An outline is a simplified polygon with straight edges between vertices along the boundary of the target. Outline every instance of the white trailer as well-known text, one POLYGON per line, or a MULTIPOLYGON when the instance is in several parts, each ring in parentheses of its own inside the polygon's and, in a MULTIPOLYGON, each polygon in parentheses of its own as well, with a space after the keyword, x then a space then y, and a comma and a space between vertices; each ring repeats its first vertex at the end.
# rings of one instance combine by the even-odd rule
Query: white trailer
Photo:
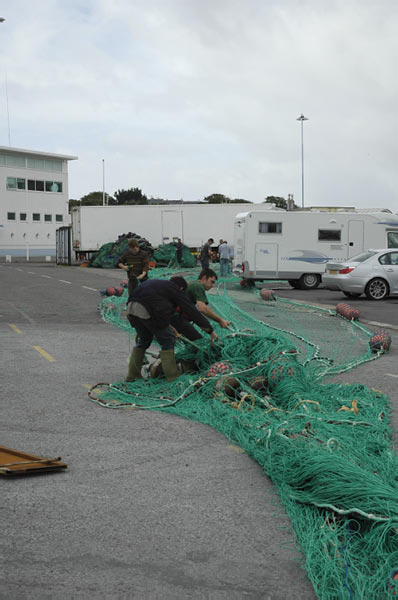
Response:
POLYGON ((242 284, 247 286, 259 281, 278 279, 288 280, 292 287, 304 289, 315 289, 319 285, 327 262, 334 261, 338 262, 343 261, 369 248, 398 248, 398 215, 387 210, 369 213, 358 210, 351 212, 296 211, 286 212, 255 212, 251 211, 236 215, 235 221, 234 242, 234 272, 242 277, 242 284))
POLYGON ((261 212, 278 211, 273 204, 193 204, 188 204, 174 205, 146 205, 110 206, 84 206, 73 208, 71 212, 72 226, 72 247, 76 255, 80 256, 97 251, 103 244, 117 240, 119 235, 130 232, 138 234, 148 240, 153 247, 172 242, 178 238, 191 249, 200 248, 211 236, 217 245, 220 238, 226 239, 232 246, 235 215, 250 206, 251 211, 261 210, 261 212))

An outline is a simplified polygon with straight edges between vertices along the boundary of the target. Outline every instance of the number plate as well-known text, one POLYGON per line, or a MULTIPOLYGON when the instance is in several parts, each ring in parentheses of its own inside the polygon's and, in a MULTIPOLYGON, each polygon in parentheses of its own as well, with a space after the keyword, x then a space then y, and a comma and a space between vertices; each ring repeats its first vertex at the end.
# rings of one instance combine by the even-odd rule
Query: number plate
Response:
POLYGON ((336 275, 338 272, 338 270, 328 270, 328 274, 332 275, 336 275))

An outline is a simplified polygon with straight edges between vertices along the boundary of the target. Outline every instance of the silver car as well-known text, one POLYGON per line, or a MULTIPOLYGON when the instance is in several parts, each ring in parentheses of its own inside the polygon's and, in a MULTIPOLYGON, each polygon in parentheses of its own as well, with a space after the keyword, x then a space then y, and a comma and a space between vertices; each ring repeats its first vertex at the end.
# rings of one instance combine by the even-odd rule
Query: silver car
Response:
POLYGON ((327 263, 325 273, 322 277, 323 284, 328 289, 341 291, 348 297, 359 297, 363 292, 370 300, 381 300, 392 294, 398 294, 398 249, 382 249, 380 250, 369 250, 340 263, 327 263))

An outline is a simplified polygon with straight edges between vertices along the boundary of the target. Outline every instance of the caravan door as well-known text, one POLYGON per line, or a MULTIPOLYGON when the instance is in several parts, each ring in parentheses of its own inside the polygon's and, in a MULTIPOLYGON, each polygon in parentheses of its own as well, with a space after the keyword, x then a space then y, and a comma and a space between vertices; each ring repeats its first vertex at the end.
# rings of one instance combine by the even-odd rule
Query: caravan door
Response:
POLYGON ((162 230, 162 243, 165 244, 171 243, 178 238, 183 238, 183 220, 182 211, 178 210, 163 210, 161 214, 162 230))
POLYGON ((278 243, 255 243, 255 272, 256 276, 278 276, 278 243))
POLYGON ((357 255, 364 251, 364 222, 361 220, 348 220, 348 237, 347 258, 357 255))

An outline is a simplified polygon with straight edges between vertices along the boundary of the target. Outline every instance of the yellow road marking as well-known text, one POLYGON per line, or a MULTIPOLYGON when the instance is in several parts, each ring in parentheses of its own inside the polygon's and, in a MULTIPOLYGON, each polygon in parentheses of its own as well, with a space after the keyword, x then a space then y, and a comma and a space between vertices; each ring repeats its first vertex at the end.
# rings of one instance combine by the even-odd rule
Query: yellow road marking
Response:
POLYGON ((13 324, 9 324, 10 328, 18 334, 22 334, 22 332, 18 327, 13 324))
POLYGON ((43 349, 39 346, 34 346, 32 347, 36 350, 45 358, 50 362, 56 362, 56 359, 54 358, 43 349))

